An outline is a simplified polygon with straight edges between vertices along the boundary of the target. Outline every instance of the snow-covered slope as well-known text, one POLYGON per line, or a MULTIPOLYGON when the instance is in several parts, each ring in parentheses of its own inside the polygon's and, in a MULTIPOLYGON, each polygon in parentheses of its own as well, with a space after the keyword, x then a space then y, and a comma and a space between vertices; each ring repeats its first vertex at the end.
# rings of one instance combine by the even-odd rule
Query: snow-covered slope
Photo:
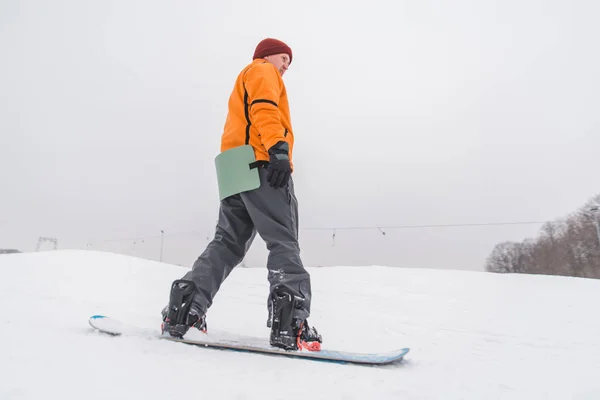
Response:
MULTIPOLYGON (((205 399, 336 399, 600 399, 600 317, 600 281, 559 277, 490 274, 477 272, 376 267, 343 267, 311 269, 314 295, 312 323, 323 335, 324 345, 340 349, 381 350, 403 346, 412 347, 403 365, 384 368, 342 365, 195 348, 171 342, 127 337, 113 338, 93 332, 86 321, 91 314, 106 314, 158 329, 161 308, 166 304, 170 282, 184 275, 185 268, 109 253, 78 251, 56 251, 0 256, 0 302, 3 312, 3 328, 0 334, 0 399, 205 399)), ((269 335, 266 326, 266 270, 237 268, 222 287, 208 316, 208 326, 252 335, 269 335)))

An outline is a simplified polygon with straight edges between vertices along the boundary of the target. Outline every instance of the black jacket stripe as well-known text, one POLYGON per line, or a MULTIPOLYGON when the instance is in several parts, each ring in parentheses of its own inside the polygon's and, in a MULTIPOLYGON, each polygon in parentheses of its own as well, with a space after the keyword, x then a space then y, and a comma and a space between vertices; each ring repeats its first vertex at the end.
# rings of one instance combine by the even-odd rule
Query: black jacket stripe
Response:
POLYGON ((249 116, 249 110, 250 106, 248 103, 248 98, 249 96, 244 84, 244 102, 245 110, 244 108, 245 117, 247 122, 246 129, 246 137, 245 144, 248 145, 250 140, 250 132, 251 122, 249 116))
MULTIPOLYGON (((245 144, 248 145, 250 140, 250 133, 251 123, 249 115, 249 108, 252 106, 248 102, 249 95, 246 88, 244 83, 244 109, 245 117, 247 122, 246 129, 246 137, 245 144)), ((270 100, 262 99, 258 99, 254 101, 253 100, 252 104, 264 102, 273 104, 276 107, 278 107, 276 103, 270 100)), ((243 74, 245 75, 251 67, 250 65, 243 74)), ((266 63, 267 61, 262 62, 266 63)))
POLYGON ((250 106, 251 106, 257 103, 266 103, 274 105, 276 107, 278 107, 277 103, 274 102, 274 101, 266 99, 257 99, 252 102, 250 106))

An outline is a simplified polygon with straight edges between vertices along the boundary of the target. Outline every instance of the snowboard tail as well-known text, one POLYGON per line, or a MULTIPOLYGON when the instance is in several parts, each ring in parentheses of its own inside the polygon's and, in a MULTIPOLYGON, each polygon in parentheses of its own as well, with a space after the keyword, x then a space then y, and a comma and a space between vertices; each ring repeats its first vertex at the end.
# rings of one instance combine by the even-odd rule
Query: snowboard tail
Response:
POLYGON ((103 315, 93 315, 88 322, 93 328, 103 333, 114 336, 131 335, 153 337, 160 339, 184 343, 190 345, 218 349, 262 354, 343 363, 375 365, 382 365, 400 362, 409 351, 409 348, 402 348, 388 352, 362 353, 324 349, 317 351, 293 351, 277 348, 270 345, 267 339, 211 329, 208 333, 190 331, 193 337, 181 339, 163 335, 156 330, 138 327, 103 315))

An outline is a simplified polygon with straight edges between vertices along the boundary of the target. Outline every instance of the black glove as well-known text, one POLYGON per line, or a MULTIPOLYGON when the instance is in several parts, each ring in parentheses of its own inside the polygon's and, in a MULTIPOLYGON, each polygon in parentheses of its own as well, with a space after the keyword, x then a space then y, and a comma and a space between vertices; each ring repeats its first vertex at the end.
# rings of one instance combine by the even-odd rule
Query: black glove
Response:
POLYGON ((273 188, 281 188, 286 186, 292 171, 289 159, 289 146, 287 142, 279 141, 268 150, 270 161, 268 167, 269 172, 267 178, 267 180, 273 188))

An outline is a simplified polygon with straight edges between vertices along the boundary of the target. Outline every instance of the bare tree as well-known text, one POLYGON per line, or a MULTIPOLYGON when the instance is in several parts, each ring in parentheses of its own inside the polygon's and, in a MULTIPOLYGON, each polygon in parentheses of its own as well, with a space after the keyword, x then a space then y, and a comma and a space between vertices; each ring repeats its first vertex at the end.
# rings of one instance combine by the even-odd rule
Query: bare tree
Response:
POLYGON ((508 241, 497 244, 488 258, 486 264, 486 270, 490 272, 503 273, 522 273, 526 270, 527 254, 522 243, 510 242, 508 241))
POLYGON ((599 217, 593 210, 593 206, 600 204, 600 195, 597 195, 578 210, 563 221, 550 222, 543 225, 538 238, 525 240, 521 243, 513 242, 502 242, 495 246, 492 252, 486 261, 485 268, 489 272, 512 273, 549 274, 593 278, 600 278, 600 229, 598 229, 599 217))

